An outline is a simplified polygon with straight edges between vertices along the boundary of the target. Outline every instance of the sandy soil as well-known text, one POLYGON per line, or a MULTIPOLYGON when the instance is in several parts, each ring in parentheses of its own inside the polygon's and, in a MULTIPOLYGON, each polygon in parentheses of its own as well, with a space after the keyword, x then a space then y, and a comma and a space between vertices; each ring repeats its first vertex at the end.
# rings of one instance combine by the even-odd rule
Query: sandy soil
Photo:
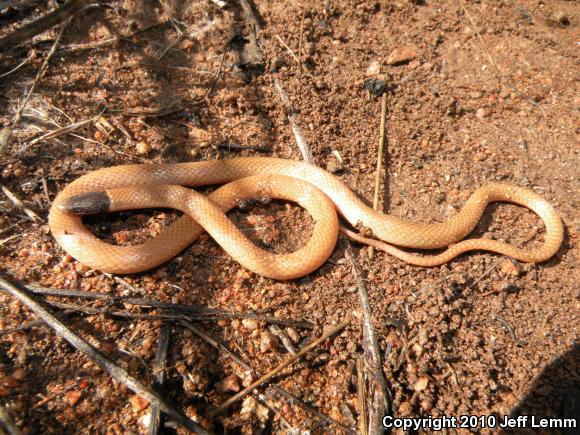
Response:
MULTIPOLYGON (((256 13, 264 28, 259 34, 261 60, 251 41, 251 25, 236 2, 221 10, 211 1, 179 2, 171 9, 154 0, 116 0, 78 14, 64 32, 60 47, 37 85, 11 144, 0 160, 0 182, 36 211, 44 222, 32 222, 3 195, 0 199, 0 274, 14 282, 149 298, 313 322, 315 329, 282 328, 297 348, 351 314, 355 320, 347 329, 277 377, 275 382, 330 418, 355 428, 359 420, 356 361, 363 351, 361 312, 352 272, 341 241, 328 263, 309 276, 292 282, 278 282, 246 272, 207 236, 156 270, 124 277, 136 290, 130 290, 113 278, 76 262, 57 246, 45 223, 51 200, 68 182, 92 170, 116 164, 200 160, 265 154, 254 150, 223 149, 222 144, 265 147, 276 157, 302 159, 274 82, 276 78, 287 91, 316 164, 333 171, 367 201, 372 203, 381 109, 381 98, 371 97, 363 84, 370 78, 387 80, 388 92, 386 167, 382 174, 382 210, 408 220, 434 222, 450 218, 476 187, 495 180, 530 187, 553 203, 566 224, 566 241, 556 256, 544 264, 521 264, 494 254, 472 252, 436 269, 414 267, 378 252, 371 260, 368 248, 355 244, 355 253, 365 272, 391 403, 389 413, 396 416, 531 415, 551 417, 577 414, 580 388, 578 235, 579 178, 578 3, 574 1, 483 0, 462 6, 454 1, 256 1, 256 13), (60 126, 94 118, 106 107, 105 113, 70 134, 31 143, 33 139, 60 126), (407 46, 415 56, 401 65, 386 65, 391 52, 407 46)), ((44 326, 34 323, 30 311, 8 295, 0 294, 0 401, 24 433, 145 433, 148 405, 44 326)), ((291 433, 293 428, 321 433, 340 430, 281 397, 268 398, 270 409, 252 396, 212 420, 206 414, 249 381, 226 355, 176 325, 169 354, 166 394, 188 414, 216 433, 291 433)), ((124 320, 104 314, 83 315, 72 312, 63 317, 72 329, 91 339, 111 358, 145 383, 151 383, 160 320, 124 320)), ((231 214, 257 244, 276 251, 293 250, 307 239, 311 225, 304 212, 292 205, 276 202, 231 214)), ((264 322, 229 319, 197 323, 207 334, 220 341, 263 374, 287 358, 289 353, 264 322)), ((58 26, 18 46, 1 51, 0 73, 6 73, 29 57, 28 63, 0 80, 0 127, 8 126, 58 33, 58 26)), ((491 205, 473 237, 491 237, 529 248, 541 241, 543 226, 533 214, 514 205, 491 205)), ((88 221, 94 233, 114 243, 135 243, 150 236, 176 217, 172 211, 158 210, 92 218, 88 221)), ((32 9, 17 1, 0 12, 0 37, 51 10, 56 2, 42 2, 32 9)), ((107 303, 50 297, 45 300, 106 309, 107 303)), ((114 307, 152 315, 159 312, 133 306, 114 307)))

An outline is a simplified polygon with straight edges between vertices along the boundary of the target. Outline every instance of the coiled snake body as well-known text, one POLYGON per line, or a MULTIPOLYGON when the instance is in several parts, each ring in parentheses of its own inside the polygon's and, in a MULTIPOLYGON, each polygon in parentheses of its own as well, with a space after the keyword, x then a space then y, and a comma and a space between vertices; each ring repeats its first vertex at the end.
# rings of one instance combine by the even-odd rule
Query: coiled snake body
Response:
POLYGON ((339 226, 335 210, 352 225, 363 225, 380 241, 367 239, 349 230, 343 230, 356 239, 376 246, 410 263, 425 266, 439 265, 466 251, 485 250, 497 252, 525 262, 543 262, 556 253, 563 241, 563 225, 554 208, 537 194, 527 189, 505 184, 490 184, 476 190, 457 214, 447 222, 434 224, 412 223, 378 212, 367 206, 337 177, 315 166, 302 162, 273 158, 252 157, 187 163, 118 166, 91 172, 68 185, 56 198, 50 212, 49 223, 53 235, 64 250, 81 262, 95 269, 113 273, 133 273, 149 269, 170 259, 190 244, 205 230, 236 260, 245 267, 259 274, 278 279, 291 279, 311 273, 326 261, 335 247, 339 226), (273 254, 252 244, 224 213, 243 200, 261 195, 297 202, 308 210, 315 222, 311 238, 304 247, 290 254, 273 254), (136 246, 112 246, 92 235, 82 223, 81 214, 155 207, 177 208, 185 214, 153 239, 136 246), (502 242, 486 239, 461 240, 473 230, 487 205, 496 201, 512 202, 529 208, 543 220, 546 228, 543 245, 533 250, 520 249, 502 242), (433 256, 421 256, 403 251, 389 244, 416 249, 432 249, 451 246, 441 254, 433 256), (226 183, 206 197, 184 186, 216 185, 226 183))

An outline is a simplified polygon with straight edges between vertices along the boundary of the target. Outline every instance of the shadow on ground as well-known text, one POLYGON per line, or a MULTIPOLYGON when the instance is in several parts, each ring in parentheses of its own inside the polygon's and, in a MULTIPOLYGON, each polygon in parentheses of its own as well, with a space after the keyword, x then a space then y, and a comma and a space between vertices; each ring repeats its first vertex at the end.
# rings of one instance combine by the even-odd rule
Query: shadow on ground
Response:
MULTIPOLYGON (((511 419, 522 415, 533 416, 537 419, 544 418, 576 419, 576 428, 558 428, 544 429, 548 433, 561 433, 567 435, 580 434, 580 344, 576 342, 570 349, 546 367, 534 382, 530 391, 513 411, 510 415, 511 419)), ((506 434, 511 433, 523 433, 522 429, 511 429, 501 432, 506 434)), ((536 433, 537 429, 528 428, 527 433, 536 433)))

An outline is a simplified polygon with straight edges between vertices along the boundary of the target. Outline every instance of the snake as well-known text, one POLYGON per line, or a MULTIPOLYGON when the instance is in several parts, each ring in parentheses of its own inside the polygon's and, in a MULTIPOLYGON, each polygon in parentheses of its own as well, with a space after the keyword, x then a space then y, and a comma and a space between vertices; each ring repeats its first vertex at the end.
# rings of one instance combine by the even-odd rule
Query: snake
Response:
POLYGON ((554 256, 562 244, 564 231, 562 221, 551 204, 532 190, 505 183, 491 183, 476 189, 457 213, 447 221, 438 223, 409 222, 371 208, 336 176, 317 166, 306 162, 270 157, 239 157, 217 160, 177 163, 123 165, 104 168, 83 175, 66 186, 56 197, 49 212, 49 227, 58 244, 75 259, 94 269, 110 273, 125 274, 141 272, 162 264, 179 254, 205 231, 235 260, 247 269, 269 278, 288 280, 304 276, 320 268, 333 253, 340 231, 360 242, 375 246, 408 263, 427 267, 441 265, 468 251, 491 251, 524 262, 543 262, 554 256), (243 201, 264 197, 294 202, 306 209, 314 222, 310 237, 305 245, 293 252, 275 253, 257 246, 225 214, 243 201), (122 246, 110 244, 93 235, 83 222, 83 215, 106 213, 146 208, 171 208, 183 212, 181 216, 157 235, 138 245, 122 246), (504 242, 486 238, 464 239, 477 225, 488 204, 494 202, 509 202, 528 208, 541 218, 545 227, 542 244, 532 249, 522 249, 504 242), (447 248, 439 254, 425 255, 407 251, 409 249, 430 250, 447 248), (207 196, 191 188, 201 186, 219 186, 207 196), (365 229, 361 234, 340 224, 338 214, 353 228, 365 229))

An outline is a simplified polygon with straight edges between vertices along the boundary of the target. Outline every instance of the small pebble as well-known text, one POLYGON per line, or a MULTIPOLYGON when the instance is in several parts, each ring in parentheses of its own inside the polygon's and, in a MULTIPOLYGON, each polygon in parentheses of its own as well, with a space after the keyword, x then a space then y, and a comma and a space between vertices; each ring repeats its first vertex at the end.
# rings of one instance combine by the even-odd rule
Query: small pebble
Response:
POLYGON ((374 76, 380 73, 381 69, 381 63, 375 60, 376 61, 371 62, 366 71, 366 75, 369 76, 374 76))
POLYGON ((292 342, 296 343, 300 340, 300 336, 297 330, 291 327, 287 327, 289 328, 286 328, 286 332, 292 341, 292 342))
POLYGON ((132 407, 133 412, 139 412, 144 410, 149 406, 149 402, 145 399, 139 395, 135 395, 130 398, 130 402, 132 407))
POLYGON ((389 65, 396 65, 411 61, 416 58, 417 54, 415 50, 409 47, 400 47, 391 52, 387 59, 386 63, 389 65))
POLYGON ((510 276, 519 276, 521 272, 521 268, 520 264, 514 261, 507 259, 502 262, 500 269, 500 271, 501 275, 505 277, 510 276))
POLYGON ((232 374, 224 378, 218 383, 216 387, 217 391, 221 394, 230 393, 236 393, 240 391, 240 379, 236 375, 232 374))
POLYGON ((103 142, 106 138, 106 135, 100 130, 96 130, 93 136, 95 140, 99 142, 103 142))
POLYGON ((147 142, 143 142, 143 141, 136 144, 136 150, 139 155, 143 155, 147 154, 151 151, 151 147, 147 142))
POLYGON ((425 412, 430 412, 433 407, 432 401, 425 399, 423 400, 422 400, 420 405, 422 410, 425 412))
POLYGON ((252 331, 257 329, 258 327, 258 321, 257 321, 254 319, 243 319, 242 321, 242 325, 247 329, 252 331))
POLYGON ((487 108, 479 108, 476 112, 476 117, 482 119, 489 116, 490 114, 490 110, 487 108))
POLYGON ((263 354, 269 351, 275 351, 277 348, 277 342, 275 338, 272 334, 267 331, 263 331, 260 335, 260 350, 263 354))
POLYGON ((149 336, 144 339, 141 347, 139 351, 141 356, 147 356, 150 352, 152 348, 155 343, 155 339, 151 336, 149 336))
POLYGON ((398 412, 401 417, 403 417, 411 415, 412 411, 412 407, 410 403, 405 401, 406 402, 403 402, 399 405, 398 412))
POLYGON ((385 93, 387 89, 387 82, 384 80, 377 80, 372 78, 364 81, 364 86, 373 96, 378 97, 385 93))
POLYGON ((82 391, 75 390, 70 392, 66 394, 66 400, 69 405, 74 406, 78 403, 82 395, 82 391))
POLYGON ((416 392, 424 391, 428 387, 429 379, 427 376, 422 376, 418 378, 413 387, 416 392))
POLYGON ((316 51, 316 46, 314 43, 310 42, 308 43, 306 43, 304 47, 305 49, 306 54, 312 56, 316 51))

